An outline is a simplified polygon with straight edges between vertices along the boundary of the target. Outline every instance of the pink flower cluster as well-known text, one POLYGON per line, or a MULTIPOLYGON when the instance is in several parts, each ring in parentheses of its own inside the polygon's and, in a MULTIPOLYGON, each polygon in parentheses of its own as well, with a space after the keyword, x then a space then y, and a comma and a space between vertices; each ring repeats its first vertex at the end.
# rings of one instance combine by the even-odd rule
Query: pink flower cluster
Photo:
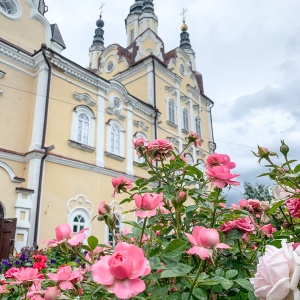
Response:
POLYGON ((228 155, 224 154, 220 154, 214 153, 207 158, 206 165, 207 169, 206 173, 207 175, 211 180, 212 185, 213 185, 219 188, 223 188, 229 184, 230 185, 239 185, 239 182, 231 180, 234 178, 240 175, 238 174, 231 174, 230 171, 231 169, 235 168, 236 164, 235 163, 230 161, 230 157, 228 155))
POLYGON ((228 244, 220 243, 219 236, 219 234, 216 229, 204 228, 206 227, 201 226, 197 226, 193 228, 192 236, 191 234, 185 233, 188 239, 194 246, 186 252, 189 254, 197 254, 200 258, 204 260, 210 258, 212 254, 212 249, 220 248, 223 249, 227 249, 231 247, 228 244))
POLYGON ((106 286, 108 291, 115 294, 119 299, 128 299, 139 294, 140 293, 145 290, 145 284, 139 277, 148 275, 151 271, 149 262, 145 257, 143 251, 139 247, 122 242, 116 246, 113 254, 101 257, 101 259, 92 266, 92 272, 93 280, 98 283, 106 286))
POLYGON ((150 141, 146 147, 146 155, 152 159, 153 160, 164 159, 168 158, 172 156, 172 152, 174 149, 172 144, 167 140, 162 139, 158 139, 151 142, 150 141))
POLYGON ((299 218, 300 216, 300 198, 290 198, 286 201, 286 205, 288 210, 290 214, 293 218, 299 218))
POLYGON ((238 229, 245 233, 244 234, 244 239, 247 239, 249 233, 254 233, 255 227, 253 223, 254 223, 250 217, 245 217, 247 218, 239 218, 235 220, 226 222, 221 226, 221 231, 225 233, 229 233, 230 231, 234 229, 238 229))

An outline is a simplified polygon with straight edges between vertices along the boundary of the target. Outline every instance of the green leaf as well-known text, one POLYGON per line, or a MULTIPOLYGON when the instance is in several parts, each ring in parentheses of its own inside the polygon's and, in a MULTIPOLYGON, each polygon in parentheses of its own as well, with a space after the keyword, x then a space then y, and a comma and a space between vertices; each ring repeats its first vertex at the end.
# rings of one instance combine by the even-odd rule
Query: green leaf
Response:
POLYGON ((88 244, 92 251, 97 247, 99 242, 97 238, 94 236, 89 236, 87 240, 88 244))
POLYGON ((228 270, 226 273, 225 277, 228 279, 234 278, 234 277, 238 275, 238 271, 236 270, 228 270))
POLYGON ((225 273, 222 269, 218 269, 215 271, 215 275, 217 276, 221 276, 222 278, 225 274, 225 273))
POLYGON ((279 201, 273 205, 267 213, 268 216, 269 214, 269 216, 274 213, 277 209, 278 208, 284 203, 285 203, 285 200, 281 200, 279 201))
POLYGON ((243 278, 239 278, 235 280, 235 282, 244 288, 248 291, 252 291, 253 293, 254 289, 252 285, 249 280, 243 278))
POLYGON ((199 206, 197 205, 191 205, 193 206, 188 206, 185 210, 185 214, 189 212, 193 211, 199 208, 199 206))
POLYGON ((205 290, 204 292, 204 290, 200 288, 196 288, 196 290, 195 288, 192 294, 196 299, 203 300, 207 300, 207 294, 205 290))
POLYGON ((238 229, 235 229, 231 230, 228 234, 228 238, 234 240, 239 240, 243 237, 244 233, 244 232, 238 229))
POLYGON ((181 263, 173 263, 175 264, 170 264, 165 266, 166 270, 161 273, 161 278, 165 278, 176 277, 182 276, 188 273, 192 270, 192 267, 189 266, 181 263))
POLYGON ((249 291, 248 294, 248 300, 260 300, 255 296, 253 291, 249 291))
POLYGON ((166 247, 164 251, 165 256, 171 257, 174 256, 178 256, 182 254, 186 249, 187 242, 184 241, 179 239, 174 239, 176 240, 171 241, 166 247))
POLYGON ((295 166, 294 171, 295 173, 299 173, 300 171, 300 164, 299 164, 295 166))

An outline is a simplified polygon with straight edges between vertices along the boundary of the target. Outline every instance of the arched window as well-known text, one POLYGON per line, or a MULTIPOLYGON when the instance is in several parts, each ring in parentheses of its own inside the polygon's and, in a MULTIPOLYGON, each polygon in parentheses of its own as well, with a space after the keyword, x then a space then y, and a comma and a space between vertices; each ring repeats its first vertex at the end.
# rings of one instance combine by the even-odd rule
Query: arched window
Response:
POLYGON ((69 145, 85 150, 79 147, 78 146, 79 145, 91 147, 94 147, 94 135, 95 119, 93 111, 89 108, 85 106, 78 106, 74 109, 72 123, 71 136, 70 141, 74 143, 69 145), (77 146, 76 145, 77 142, 77 146))
POLYGON ((0 204, 0 219, 4 219, 4 210, 1 203, 0 204))
POLYGON ((189 131, 189 114, 187 109, 185 107, 183 110, 183 130, 188 131, 189 131))
POLYGON ((186 152, 185 157, 188 161, 188 165, 194 165, 194 163, 193 156, 191 154, 187 153, 186 152))
MULTIPOLYGON (((69 215, 68 222, 71 227, 73 232, 76 233, 85 228, 89 228, 89 233, 90 231, 91 223, 91 219, 89 214, 87 210, 83 208, 75 208, 69 215)), ((87 237, 89 235, 86 230, 87 237)))
MULTIPOLYGON (((143 163, 145 161, 144 157, 143 157, 139 155, 138 154, 135 148, 134 151, 134 161, 137 163, 143 163)), ((136 140, 138 138, 143 138, 146 143, 148 142, 147 136, 143 133, 141 132, 137 132, 134 136, 134 140, 136 140)))
POLYGON ((22 14, 22 8, 18 0, 0 0, 0 12, 2 12, 6 17, 10 18, 15 19, 19 18, 22 14))
POLYGON ((118 156, 123 157, 124 155, 124 131, 122 127, 118 121, 114 120, 110 120, 108 124, 107 143, 107 151, 112 154, 118 156))
POLYGON ((168 104, 168 118, 169 122, 173 123, 174 125, 175 123, 175 105, 173 100, 169 99, 168 104))
POLYGON ((89 130, 89 125, 90 121, 87 115, 83 113, 80 113, 78 120, 78 141, 84 143, 84 144, 88 144, 89 130))
POLYGON ((197 161, 198 165, 198 169, 203 173, 203 177, 206 178, 206 172, 205 174, 206 170, 205 162, 202 160, 200 159, 197 161))
POLYGON ((201 136, 201 120, 199 116, 198 115, 195 119, 195 127, 196 133, 199 135, 197 136, 201 136))
POLYGON ((114 238, 115 234, 121 232, 122 228, 122 219, 120 215, 118 213, 114 212, 115 220, 115 228, 118 230, 114 230, 113 233, 110 231, 107 225, 105 225, 106 229, 106 238, 105 242, 110 244, 111 246, 115 246, 116 244, 116 242, 114 238))

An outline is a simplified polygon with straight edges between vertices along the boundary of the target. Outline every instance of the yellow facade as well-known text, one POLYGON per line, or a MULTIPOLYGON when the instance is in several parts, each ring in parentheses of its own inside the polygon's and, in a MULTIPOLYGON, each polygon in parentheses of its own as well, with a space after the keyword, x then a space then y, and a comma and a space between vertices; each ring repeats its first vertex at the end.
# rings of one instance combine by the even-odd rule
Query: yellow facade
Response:
POLYGON ((147 170, 138 167, 138 159, 132 145, 132 140, 141 135, 149 142, 157 138, 170 140, 179 152, 184 148, 186 134, 190 131, 200 131, 203 141, 201 148, 189 148, 187 152, 193 162, 203 166, 206 157, 215 150, 211 122, 212 101, 204 94, 201 75, 195 70, 193 50, 178 47, 169 52, 164 52, 164 45, 157 33, 157 18, 154 13, 143 14, 141 1, 131 8, 125 24, 129 43, 126 48, 116 44, 105 47, 103 43, 103 24, 98 20, 94 41, 90 49, 90 69, 84 69, 60 54, 64 47, 58 28, 49 24, 43 15, 44 1, 30 0, 24 1, 12 0, 18 9, 11 15, 0 8, 0 168, 0 180, 1 184, 0 203, 5 218, 17 218, 16 239, 15 247, 18 252, 22 247, 37 244, 44 248, 42 241, 53 237, 55 225, 63 223, 90 227, 89 233, 98 236, 101 242, 109 242, 109 235, 104 223, 91 221, 97 213, 99 202, 103 200, 112 205, 120 218, 120 228, 124 228, 124 222, 134 219, 133 213, 121 215, 132 207, 126 204, 120 205, 123 195, 112 196, 113 188, 110 181, 115 177, 123 176, 132 180, 147 176, 147 170), (170 102, 174 104, 174 112, 170 113, 170 102), (195 119, 199 120, 198 129, 195 119))

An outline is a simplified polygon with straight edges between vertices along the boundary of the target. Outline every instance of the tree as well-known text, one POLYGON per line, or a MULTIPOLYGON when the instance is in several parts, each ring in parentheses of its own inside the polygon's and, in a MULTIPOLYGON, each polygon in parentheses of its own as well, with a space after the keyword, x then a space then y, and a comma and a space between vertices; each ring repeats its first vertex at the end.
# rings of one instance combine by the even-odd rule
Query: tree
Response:
POLYGON ((257 199, 261 201, 271 201, 272 199, 268 186, 261 184, 252 185, 251 183, 247 182, 245 182, 244 185, 244 195, 245 199, 257 199))

